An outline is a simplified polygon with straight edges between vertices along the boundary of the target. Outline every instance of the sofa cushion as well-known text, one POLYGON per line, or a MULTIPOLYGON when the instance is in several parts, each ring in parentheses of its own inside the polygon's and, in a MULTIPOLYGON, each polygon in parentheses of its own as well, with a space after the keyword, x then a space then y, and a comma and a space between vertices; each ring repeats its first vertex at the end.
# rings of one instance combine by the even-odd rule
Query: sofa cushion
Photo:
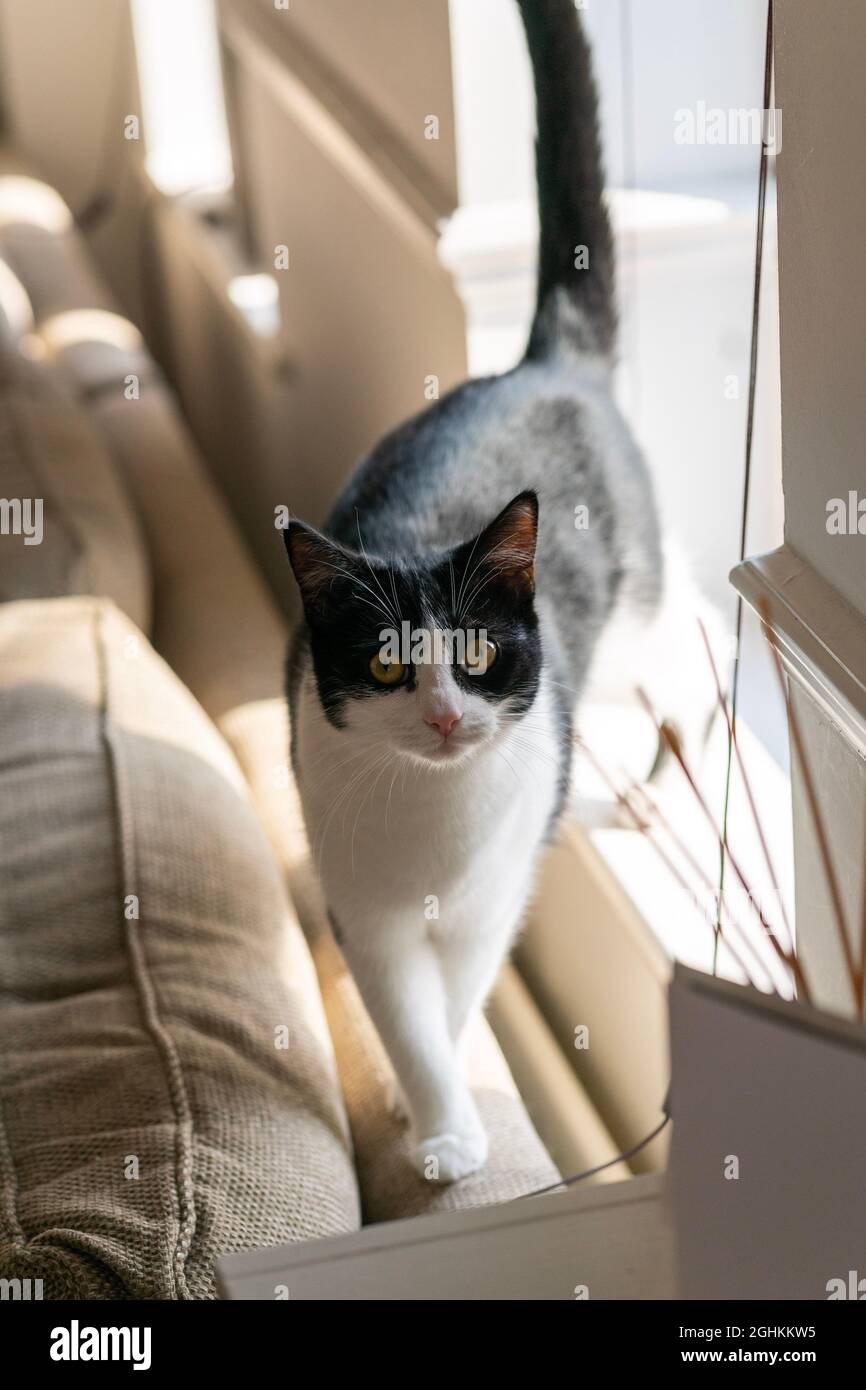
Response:
POLYGON ((0 1277, 42 1278, 45 1297, 197 1298, 214 1296, 213 1262, 222 1252, 351 1231, 360 1220, 349 1138, 312 962, 234 757, 209 720, 136 629, 107 600, 61 599, 0 607, 0 937, 1 1132, 0 1277))
POLYGON ((28 170, 6 146, 0 149, 0 253, 27 289, 37 322, 74 309, 113 309, 112 296, 93 267, 70 210, 58 192, 28 170))
POLYGON ((0 601, 28 598, 75 595, 110 596, 143 631, 149 629, 151 605, 150 572, 138 521, 106 448, 79 405, 59 391, 40 369, 11 353, 0 354, 0 489, 4 514, 0 519, 0 601))

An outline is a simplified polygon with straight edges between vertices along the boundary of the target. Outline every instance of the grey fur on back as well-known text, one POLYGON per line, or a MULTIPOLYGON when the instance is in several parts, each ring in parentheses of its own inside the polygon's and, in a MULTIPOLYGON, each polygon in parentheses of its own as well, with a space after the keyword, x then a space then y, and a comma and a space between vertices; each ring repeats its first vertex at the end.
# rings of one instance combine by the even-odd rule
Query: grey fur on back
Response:
POLYGON ((614 327, 612 243, 603 200, 595 96, 589 53, 573 0, 519 0, 535 72, 538 120, 537 167, 541 226, 537 308, 525 357, 511 372, 466 383, 385 437, 359 465, 326 522, 325 531, 349 547, 357 547, 359 526, 366 550, 385 559, 410 560, 446 549, 474 536, 519 492, 530 487, 539 493, 540 515, 536 570, 537 599, 546 656, 560 679, 579 693, 598 634, 618 601, 649 614, 660 600, 662 568, 660 536, 651 482, 642 457, 612 399, 611 358, 614 327), (575 269, 575 246, 588 247, 589 268, 575 269), (588 508, 588 529, 576 529, 575 516, 579 506, 588 508))

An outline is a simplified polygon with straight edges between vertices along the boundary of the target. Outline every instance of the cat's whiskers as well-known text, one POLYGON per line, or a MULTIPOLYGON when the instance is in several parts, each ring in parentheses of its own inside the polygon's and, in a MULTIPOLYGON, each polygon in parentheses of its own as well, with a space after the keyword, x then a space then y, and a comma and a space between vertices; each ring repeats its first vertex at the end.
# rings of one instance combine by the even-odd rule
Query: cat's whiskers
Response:
POLYGON ((398 752, 396 762, 394 773, 390 784, 385 808, 384 823, 385 836, 388 838, 389 832, 389 815, 392 797, 397 777, 401 770, 401 765, 405 760, 404 755, 398 752))
MULTIPOLYGON (((360 550, 370 572, 372 578, 379 589, 386 604, 386 608, 390 608, 390 602, 382 584, 372 567, 361 534, 359 513, 356 507, 356 524, 360 550)), ((395 607, 392 617, 398 630, 400 626, 399 604, 395 602, 395 607)))
POLYGON ((571 694, 576 703, 581 697, 581 692, 577 691, 574 687, 563 682, 549 678, 550 684, 566 691, 571 694))
MULTIPOLYGON (((378 766, 379 758, 374 758, 371 762, 361 767, 350 779, 333 800, 316 837, 314 856, 321 872, 321 863, 326 838, 338 809, 343 805, 344 810, 342 831, 345 835, 345 819, 354 794, 362 785, 366 777, 378 766)), ((380 757, 386 756, 380 753, 380 757)))
POLYGON ((542 741, 541 737, 534 737, 532 731, 523 731, 518 727, 511 730, 509 738, 510 743, 522 747, 531 754, 541 759, 550 765, 559 769, 561 765, 560 759, 542 741))
POLYGON ((387 604, 383 607, 375 591, 364 581, 345 568, 320 559, 318 563, 324 567, 329 568, 349 580, 350 584, 363 588, 372 598, 372 602, 359 594, 355 595, 358 601, 365 603, 381 615, 385 617, 389 624, 395 623, 399 628, 399 624, 387 604))
MULTIPOLYGON (((529 772, 532 772, 531 764, 523 757, 516 744, 512 743, 507 746, 507 751, 515 756, 520 764, 529 772)), ((506 749, 501 746, 497 746, 495 750, 498 754, 504 758, 507 764, 511 767, 506 756, 506 749)), ((514 774, 519 783, 520 779, 515 772, 514 774)))
MULTIPOLYGON (((509 747, 515 750, 519 748, 523 749, 530 759, 543 762, 558 772, 561 772, 561 764, 548 748, 543 747, 529 736, 512 731, 509 737, 509 747)), ((530 762, 525 765, 530 772, 536 771, 530 762)))
POLYGON ((524 748, 531 758, 538 759, 557 770, 561 769, 560 759, 549 747, 549 727, 540 711, 533 707, 525 712, 507 712, 501 716, 500 725, 508 730, 506 737, 509 741, 524 748))
MULTIPOLYGON (((323 774, 322 781, 327 780, 341 769, 357 759, 366 755, 377 740, 368 739, 362 747, 356 749, 351 753, 334 764, 329 764, 323 774)), ((316 771, 331 755, 330 750, 325 750, 310 762, 308 772, 316 771)))
POLYGON ((520 777, 508 760, 505 754, 505 750, 501 747, 494 745, 493 751, 497 753, 497 755, 501 757, 519 785, 520 785, 520 777))
POLYGON ((402 628, 402 612, 396 589, 396 585, 393 565, 389 564, 388 570, 395 607, 399 620, 398 626, 402 628))
POLYGON ((350 843, 350 860, 353 879, 355 876, 355 858, 354 851, 356 834, 361 814, 368 798, 372 801, 383 774, 391 760, 391 752, 389 748, 383 755, 378 765, 379 770, 374 781, 360 802, 353 825, 350 843))
MULTIPOLYGON (((457 626, 460 627, 471 604, 477 601, 478 597, 485 587, 505 571, 507 565, 503 564, 493 567, 479 579, 471 591, 467 593, 457 617, 457 626)), ((483 562, 479 561, 479 565, 483 562)))
POLYGON ((461 580, 460 588, 457 596, 458 620, 459 625, 459 614, 463 612, 462 601, 463 594, 467 584, 483 561, 483 554, 480 558, 470 574, 469 567, 481 537, 477 536, 474 542, 466 563, 461 580))
MULTIPOLYGON (((365 753, 370 747, 377 746, 380 742, 378 735, 364 734, 354 732, 352 736, 352 752, 333 766, 333 770, 345 765, 349 761, 365 753)), ((333 749, 329 746, 325 746, 312 760, 307 763, 305 758, 305 770, 312 771, 333 757, 333 749)), ((309 708, 305 711, 305 718, 313 720, 322 727, 333 728, 322 709, 316 705, 309 708)))

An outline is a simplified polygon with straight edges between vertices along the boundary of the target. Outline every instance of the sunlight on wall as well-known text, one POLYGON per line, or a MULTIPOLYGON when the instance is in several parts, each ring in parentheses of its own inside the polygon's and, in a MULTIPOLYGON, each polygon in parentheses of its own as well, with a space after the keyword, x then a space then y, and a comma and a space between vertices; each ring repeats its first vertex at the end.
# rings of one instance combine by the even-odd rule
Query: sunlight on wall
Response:
POLYGON ((227 292, 230 300, 243 315, 252 329, 262 337, 272 337, 278 333, 280 326, 279 291, 276 278, 268 273, 235 275, 228 283, 227 292))

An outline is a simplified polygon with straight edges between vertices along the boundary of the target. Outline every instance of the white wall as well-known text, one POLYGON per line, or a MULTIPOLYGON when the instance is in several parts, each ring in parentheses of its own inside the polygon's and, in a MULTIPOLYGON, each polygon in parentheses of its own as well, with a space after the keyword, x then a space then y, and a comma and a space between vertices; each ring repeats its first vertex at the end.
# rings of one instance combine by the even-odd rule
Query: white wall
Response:
POLYGON ((784 143, 778 166, 781 218, 779 244, 780 269, 784 290, 782 324, 783 421, 788 540, 860 613, 866 612, 866 535, 828 535, 825 510, 829 498, 847 498, 850 489, 866 500, 866 386, 864 382, 866 295, 863 230, 866 212, 863 136, 866 129, 866 84, 863 79, 863 56, 866 51, 866 9, 861 0, 835 0, 830 23, 827 9, 804 0, 782 0, 777 6, 777 90, 784 113, 784 143))
MULTIPOLYGON (((802 689, 794 681, 794 698, 837 873, 849 936, 857 952, 864 900, 866 776, 862 742, 822 708, 826 687, 832 689, 833 664, 850 645, 862 646, 856 614, 866 615, 866 535, 828 535, 826 527, 826 500, 854 491, 866 498, 866 283, 862 231, 866 214, 866 170, 862 150, 866 103, 862 58, 866 48, 866 9, 860 0, 836 0, 831 11, 808 0, 776 0, 776 97, 784 112, 784 143, 778 166, 782 413, 786 540, 833 589, 824 591, 816 634, 823 650, 817 678, 802 689)), ((793 759, 798 934, 809 974, 821 1002, 847 1012, 852 1006, 832 904, 802 775, 793 759)), ((857 718, 866 723, 866 705, 861 688, 857 718)), ((855 667, 858 654, 842 663, 847 671, 855 667)))

